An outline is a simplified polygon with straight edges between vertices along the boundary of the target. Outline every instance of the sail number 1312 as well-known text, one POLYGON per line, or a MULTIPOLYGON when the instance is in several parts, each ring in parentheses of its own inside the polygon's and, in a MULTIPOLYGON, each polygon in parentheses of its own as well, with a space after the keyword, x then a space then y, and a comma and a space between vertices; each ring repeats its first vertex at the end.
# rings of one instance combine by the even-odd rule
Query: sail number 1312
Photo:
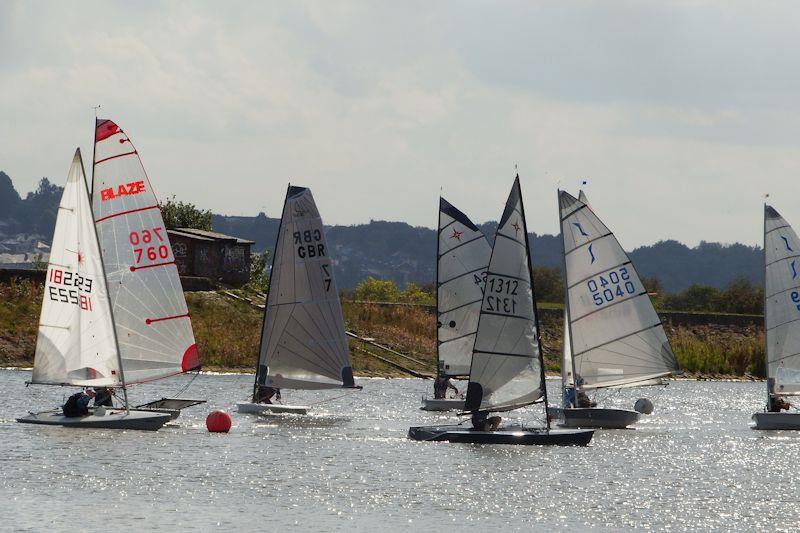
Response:
POLYGON ((486 287, 485 310, 491 312, 510 314, 516 314, 517 301, 515 297, 518 293, 519 280, 513 279, 507 279, 496 276, 488 278, 486 287))

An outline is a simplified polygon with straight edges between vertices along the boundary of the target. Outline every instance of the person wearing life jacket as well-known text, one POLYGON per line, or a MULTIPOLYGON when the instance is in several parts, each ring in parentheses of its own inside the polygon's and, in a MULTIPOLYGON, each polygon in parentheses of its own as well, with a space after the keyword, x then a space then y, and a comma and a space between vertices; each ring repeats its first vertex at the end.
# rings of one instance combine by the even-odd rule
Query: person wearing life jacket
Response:
POLYGON ((88 407, 91 400, 95 395, 94 390, 90 388, 74 394, 69 397, 63 406, 62 410, 65 417, 78 417, 88 415, 89 413, 88 407))
POLYGON ((457 396, 459 392, 458 389, 451 382, 450 378, 443 375, 438 375, 434 381, 434 399, 446 399, 446 394, 448 389, 453 389, 457 396))

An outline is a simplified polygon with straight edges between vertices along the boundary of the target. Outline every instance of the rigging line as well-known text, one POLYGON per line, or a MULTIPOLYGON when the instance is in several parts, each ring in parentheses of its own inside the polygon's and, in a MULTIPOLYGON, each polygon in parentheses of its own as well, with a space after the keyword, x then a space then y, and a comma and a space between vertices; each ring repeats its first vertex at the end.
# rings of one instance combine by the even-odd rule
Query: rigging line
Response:
POLYGON ((609 236, 613 236, 613 232, 609 232, 604 234, 588 240, 566 252, 565 251, 565 255, 568 255, 594 242, 609 236))
POLYGON ((519 241, 514 238, 498 232, 495 237, 502 237, 511 241, 515 243, 524 248, 525 248, 525 244, 519 241))
POLYGON ((482 298, 467 302, 463 304, 452 308, 439 311, 438 314, 440 316, 460 309, 478 303, 482 303, 483 299, 482 298))
POLYGON ((451 252, 459 248, 485 237, 482 234, 472 239, 465 241, 454 247, 449 249, 447 253, 451 252))
MULTIPOLYGON (((640 329, 642 330, 632 332, 610 340, 591 348, 593 350, 612 343, 625 338, 631 335, 638 334, 655 327, 661 324, 660 323, 653 325, 640 329)), ((589 351, 591 350, 585 350, 582 352, 573 353, 573 357, 589 351)))
POLYGON ((301 348, 305 349, 308 354, 317 358, 317 362, 315 362, 302 356, 297 352, 292 351, 284 345, 282 348, 287 349, 301 359, 327 372, 335 378, 338 379, 341 371, 336 361, 329 359, 326 353, 317 352, 317 351, 306 345, 290 331, 284 328, 283 334, 295 340, 301 348))
MULTIPOLYGON (((445 285, 450 282, 480 271, 486 270, 486 266, 482 266, 472 270, 466 271, 444 281, 439 282, 439 286, 445 285)), ((463 262, 462 265, 463 267, 463 262)))
POLYGON ((771 229, 765 232, 765 236, 772 232, 791 226, 788 224, 784 224, 786 225, 779 226, 771 229))
MULTIPOLYGON (((565 216, 561 218, 561 223, 562 222, 584 208, 589 207, 585 204, 583 204, 583 205, 572 211, 568 214, 565 216)), ((575 205, 574 203, 571 205, 575 205)))
POLYGON ((188 383, 174 394, 173 396, 178 397, 186 391, 192 385, 196 378, 200 375, 200 371, 198 370, 194 372, 193 371, 194 375, 188 383))
POLYGON ((782 261, 794 258, 796 258, 800 257, 800 254, 794 254, 792 255, 791 255, 776 259, 773 261, 765 264, 765 268, 782 261))
MULTIPOLYGON (((320 306, 312 308, 320 315, 321 321, 325 324, 324 328, 320 326, 319 322, 305 306, 300 306, 298 311, 302 311, 319 334, 319 338, 324 339, 316 344, 322 348, 322 355, 331 360, 335 367, 341 365, 341 361, 337 349, 341 347, 340 342, 342 337, 335 332, 331 330, 330 324, 335 320, 335 316, 330 308, 330 304, 328 304, 328 310, 333 320, 325 320, 324 311, 320 306)), ((290 316, 313 340, 314 336, 311 333, 296 317, 294 313, 290 316)))

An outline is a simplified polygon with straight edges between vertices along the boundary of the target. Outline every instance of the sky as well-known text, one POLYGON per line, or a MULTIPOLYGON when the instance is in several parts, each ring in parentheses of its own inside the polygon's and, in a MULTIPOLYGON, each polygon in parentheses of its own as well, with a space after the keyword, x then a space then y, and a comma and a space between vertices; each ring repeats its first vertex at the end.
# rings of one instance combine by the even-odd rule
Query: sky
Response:
POLYGON ((427 1, 91 2, 0 1, 0 166, 24 195, 44 176, 63 183, 76 145, 91 160, 94 106, 125 129, 137 147, 158 196, 185 200, 222 214, 279 216, 287 183, 311 187, 326 224, 359 224, 376 218, 434 227, 439 193, 477 222, 499 219, 516 171, 520 174, 529 231, 557 233, 557 187, 576 193, 583 179, 594 210, 629 248, 670 238, 695 246, 699 241, 761 243, 764 194, 789 221, 799 225, 800 125, 800 4, 792 2, 681 1, 427 1))

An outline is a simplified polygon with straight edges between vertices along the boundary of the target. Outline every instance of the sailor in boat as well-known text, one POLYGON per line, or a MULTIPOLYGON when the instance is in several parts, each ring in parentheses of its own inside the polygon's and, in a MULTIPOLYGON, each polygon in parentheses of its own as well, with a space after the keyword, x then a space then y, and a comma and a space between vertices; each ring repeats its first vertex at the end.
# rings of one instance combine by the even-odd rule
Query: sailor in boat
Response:
POLYGON ((65 417, 78 417, 88 415, 89 413, 88 407, 91 399, 95 397, 95 393, 93 389, 90 388, 74 394, 67 399, 62 409, 65 417))
POLYGON ((96 387, 94 393, 95 391, 94 402, 94 406, 97 407, 103 406, 106 407, 113 407, 113 389, 106 387, 96 387))
POLYGON ((272 398, 279 402, 281 401, 281 396, 280 389, 272 387, 266 386, 259 386, 259 393, 257 399, 257 403, 264 404, 272 404, 272 398))
POLYGON ((445 399, 446 397, 447 390, 450 389, 454 390, 456 396, 459 394, 459 391, 455 385, 453 385, 449 377, 441 375, 438 375, 434 382, 434 399, 445 399))
MULTIPOLYGON (((592 401, 586 393, 586 392, 580 389, 576 391, 575 387, 565 387, 564 392, 564 396, 566 400, 566 405, 573 405, 579 408, 592 408, 597 406, 597 403, 592 401)), ((577 379, 578 386, 584 385, 584 379, 578 374, 577 379)))
POLYGON ((474 431, 480 431, 491 432, 496 431, 502 422, 502 418, 499 416, 493 416, 489 417, 487 412, 478 411, 472 414, 472 423, 474 431))

